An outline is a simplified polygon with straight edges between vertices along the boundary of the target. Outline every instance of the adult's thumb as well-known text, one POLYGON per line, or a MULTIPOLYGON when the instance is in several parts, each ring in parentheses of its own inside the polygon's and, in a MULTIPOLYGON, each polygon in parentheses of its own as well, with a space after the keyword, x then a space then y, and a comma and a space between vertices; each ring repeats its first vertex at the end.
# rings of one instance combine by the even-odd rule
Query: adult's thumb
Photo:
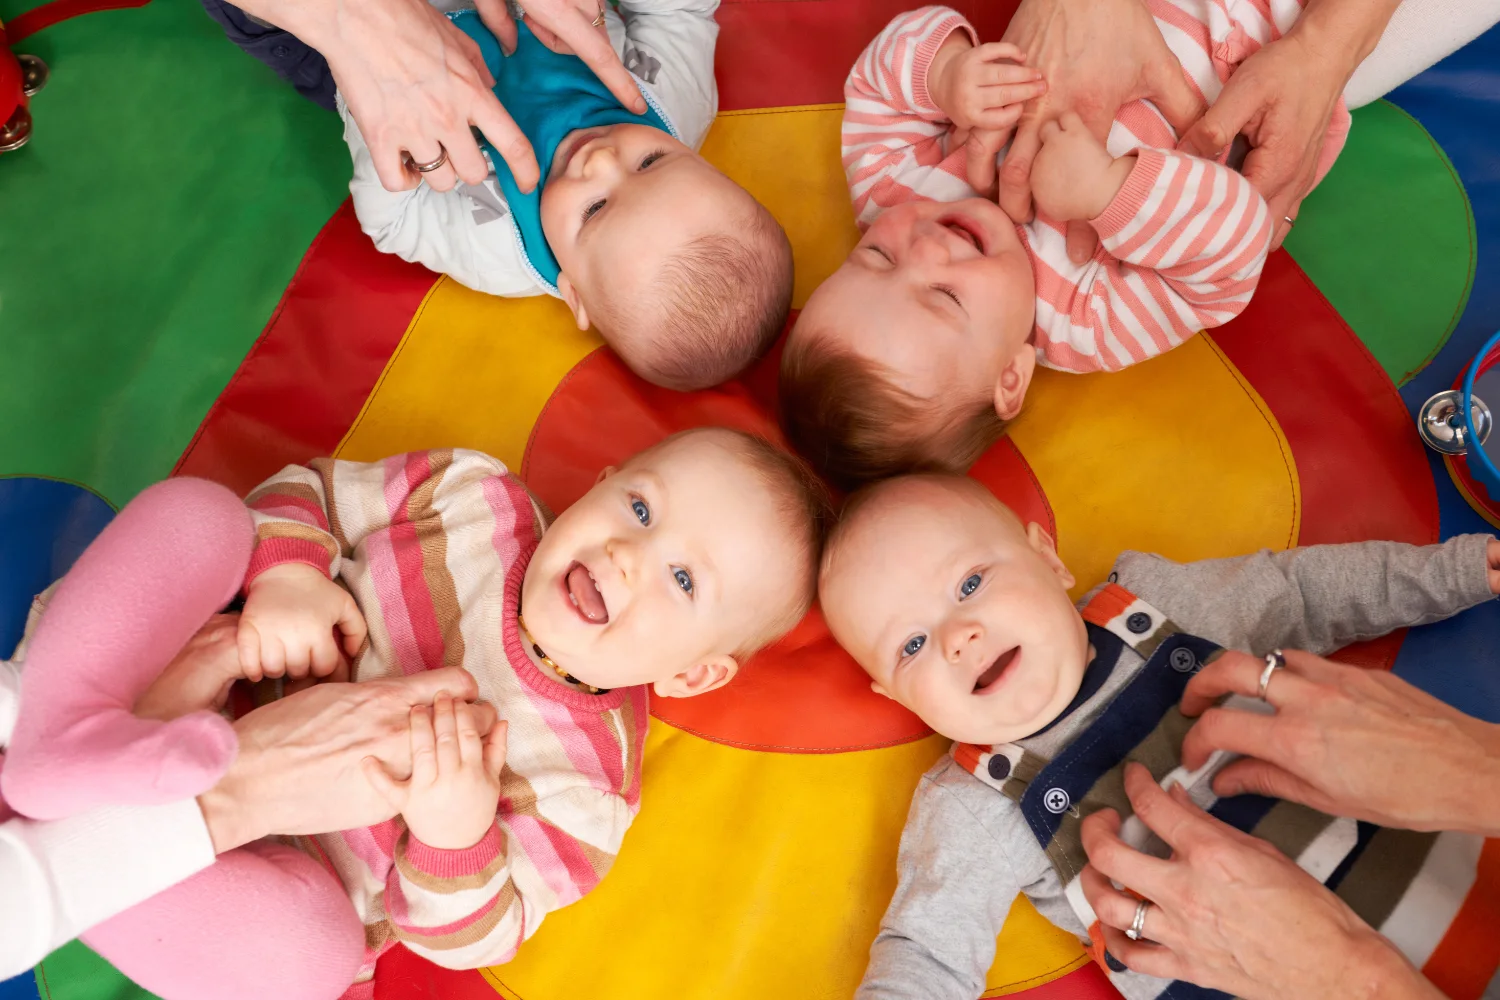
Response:
POLYGON ((445 692, 459 700, 472 700, 478 696, 477 684, 472 676, 461 667, 451 666, 406 677, 393 679, 389 682, 401 687, 409 703, 414 706, 431 704, 438 694, 445 692))
POLYGON ((1148 96, 1180 137, 1185 134, 1203 115, 1208 105, 1188 79, 1174 55, 1158 61, 1150 81, 1151 87, 1148 96))

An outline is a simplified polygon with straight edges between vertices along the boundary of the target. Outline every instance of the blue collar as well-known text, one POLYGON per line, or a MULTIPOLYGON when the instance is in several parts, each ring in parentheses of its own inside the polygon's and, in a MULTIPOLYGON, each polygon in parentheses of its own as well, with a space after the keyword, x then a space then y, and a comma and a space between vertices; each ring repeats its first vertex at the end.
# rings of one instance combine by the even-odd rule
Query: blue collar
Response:
POLYGON ((540 169, 540 183, 529 193, 522 193, 508 165, 488 141, 483 143, 512 216, 525 260, 529 263, 534 277, 556 296, 560 268, 542 230, 540 210, 541 194, 557 151, 565 137, 576 130, 632 122, 650 125, 678 137, 657 101, 641 86, 649 106, 645 116, 635 115, 618 102, 588 66, 576 56, 556 54, 542 44, 523 22, 518 24, 517 50, 508 57, 474 10, 450 13, 452 22, 479 45, 485 63, 496 80, 493 92, 532 144, 540 169))

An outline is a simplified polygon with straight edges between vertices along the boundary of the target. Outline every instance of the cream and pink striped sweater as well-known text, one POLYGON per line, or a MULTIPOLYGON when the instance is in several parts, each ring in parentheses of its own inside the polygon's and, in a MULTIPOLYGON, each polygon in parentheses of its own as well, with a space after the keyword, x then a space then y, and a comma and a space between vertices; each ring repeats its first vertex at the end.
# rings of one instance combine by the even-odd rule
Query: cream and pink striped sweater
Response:
POLYGON ((524 652, 516 621, 522 578, 547 521, 543 509, 499 461, 473 451, 415 452, 369 464, 319 459, 307 467, 290 466, 256 489, 247 500, 257 526, 257 545, 247 577, 289 560, 315 565, 349 588, 369 624, 369 642, 354 666, 359 681, 460 664, 475 676, 481 694, 509 724, 507 759, 497 820, 483 841, 466 851, 436 850, 413 839, 400 818, 377 826, 320 836, 303 844, 338 874, 367 929, 366 981, 378 956, 397 941, 441 966, 463 970, 507 962, 547 914, 589 893, 609 869, 639 805, 640 770, 647 722, 645 687, 588 695, 542 676, 524 652))
MULTIPOLYGON (((1095 223, 1101 247, 1086 265, 1073 265, 1066 253, 1064 225, 1042 217, 1017 228, 1031 259, 1037 286, 1035 341, 1043 365, 1073 372, 1119 369, 1172 349, 1199 330, 1221 325, 1243 310, 1257 284, 1274 228, 1264 201, 1242 176, 1222 165, 1173 151, 1178 137, 1154 106, 1142 100, 1121 108, 1108 138, 1108 151, 1117 157, 1138 150, 1138 161, 1122 191, 1095 223)), ((913 199, 954 201, 976 195, 966 180, 963 140, 927 91, 927 73, 934 55, 953 30, 963 30, 978 44, 975 30, 952 8, 929 6, 896 17, 859 57, 846 82, 842 140, 844 164, 861 230, 886 208, 913 199)), ((1197 92, 1212 103, 1236 65, 1287 30, 1302 12, 1300 0, 1145 0, 1197 92)), ((1340 152, 1351 121, 1341 100, 1331 124, 1319 165, 1319 181, 1340 152)))

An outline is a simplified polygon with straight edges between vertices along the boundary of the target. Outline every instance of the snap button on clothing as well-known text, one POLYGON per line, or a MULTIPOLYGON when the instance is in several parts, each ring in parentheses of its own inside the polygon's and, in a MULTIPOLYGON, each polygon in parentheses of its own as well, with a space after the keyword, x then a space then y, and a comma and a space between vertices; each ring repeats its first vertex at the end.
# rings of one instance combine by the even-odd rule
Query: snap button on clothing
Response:
POLYGON ((1007 778, 1011 770, 1011 764, 1008 758, 1001 754, 993 754, 988 763, 988 772, 993 779, 1000 780, 1007 778))
POLYGON ((1152 626, 1152 620, 1150 615, 1144 612, 1135 612, 1128 617, 1126 621, 1126 626, 1129 631, 1136 634, 1143 634, 1149 631, 1152 626))
POLYGON ((1053 787, 1046 792, 1043 798, 1043 804, 1048 811, 1054 814, 1061 814, 1067 811, 1071 805, 1070 795, 1065 790, 1059 787, 1053 787))
POLYGON ((1179 646, 1170 653, 1169 660, 1170 666, 1179 673, 1189 673, 1194 671, 1198 665, 1197 658, 1189 648, 1179 646))

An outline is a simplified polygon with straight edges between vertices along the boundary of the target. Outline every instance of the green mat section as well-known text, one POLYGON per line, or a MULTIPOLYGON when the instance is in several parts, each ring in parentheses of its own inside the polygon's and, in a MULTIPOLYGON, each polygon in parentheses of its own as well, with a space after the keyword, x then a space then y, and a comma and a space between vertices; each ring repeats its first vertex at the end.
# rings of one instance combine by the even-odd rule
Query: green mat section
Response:
POLYGON ((1446 155, 1417 121, 1389 102, 1380 101, 1354 112, 1354 124, 1344 152, 1318 189, 1307 198, 1285 247, 1399 386, 1408 380, 1436 354, 1451 332, 1467 300, 1474 273, 1474 222, 1468 198, 1446 155))
MULTIPOLYGON (((48 29, 17 47, 48 60, 52 80, 32 101, 35 131, 28 147, 0 157, 0 380, 0 473, 53 476, 88 484, 118 506, 167 473, 264 324, 314 235, 347 193, 349 162, 337 117, 311 104, 230 43, 194 0, 156 0, 145 8, 87 15, 48 29)), ((0 0, 0 19, 9 19, 40 0, 0 0)))
POLYGON ((158 1000, 154 995, 136 986, 125 978, 102 958, 81 943, 75 941, 58 950, 39 967, 36 974, 38 991, 42 1000, 158 1000))

